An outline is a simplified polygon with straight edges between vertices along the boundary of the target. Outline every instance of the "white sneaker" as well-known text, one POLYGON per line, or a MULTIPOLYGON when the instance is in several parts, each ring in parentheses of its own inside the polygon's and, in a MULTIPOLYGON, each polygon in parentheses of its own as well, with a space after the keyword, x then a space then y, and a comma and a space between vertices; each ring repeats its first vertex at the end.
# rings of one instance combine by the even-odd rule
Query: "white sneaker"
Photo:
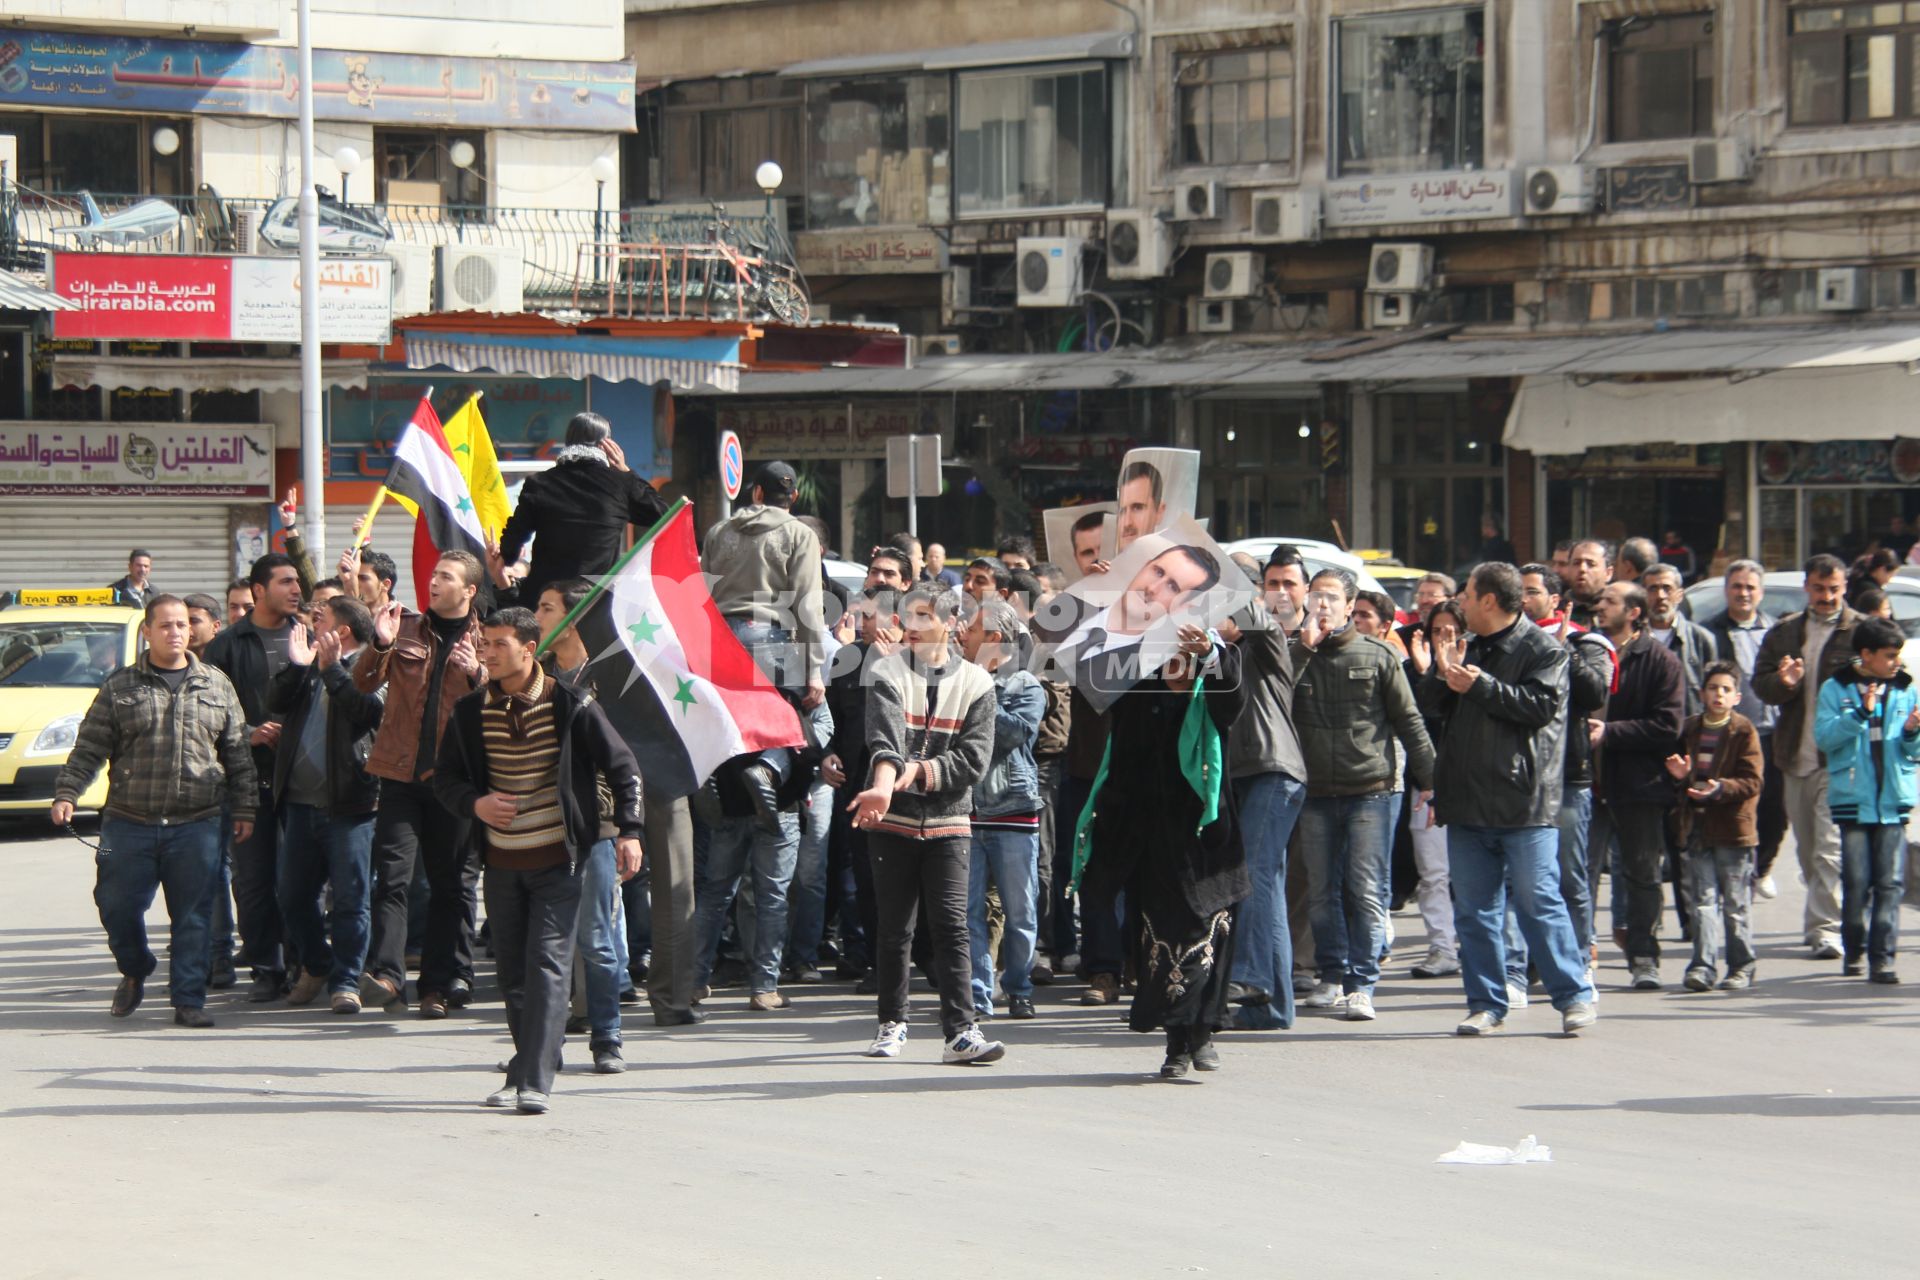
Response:
POLYGON ((1756 897, 1761 900, 1773 900, 1777 895, 1778 889, 1773 877, 1770 873, 1758 878, 1754 884, 1754 892, 1756 897))
POLYGON ((1367 991, 1356 991, 1347 995, 1345 1003, 1345 1016, 1347 1020, 1358 1021, 1370 1021, 1375 1019, 1376 1015, 1370 995, 1367 991))
POLYGON ((987 1041, 975 1024, 970 1024, 945 1045, 942 1060, 944 1064, 952 1065, 993 1063, 1003 1057, 1005 1052, 1004 1045, 997 1041, 987 1041))
POLYGON ((1311 1008, 1332 1008, 1340 1001, 1341 995, 1340 988, 1331 982, 1320 982, 1300 1001, 1303 1006, 1311 1008))
POLYGON ((1509 981, 1506 986, 1509 1012, 1523 1010, 1528 1007, 1529 999, 1527 990, 1509 981))
POLYGON ((1429 979, 1460 973, 1460 967, 1456 955, 1434 945, 1428 951, 1424 959, 1413 967, 1411 971, 1413 977, 1420 979, 1429 979))
POLYGON ((890 1058, 897 1057, 904 1045, 908 1029, 904 1022, 886 1022, 881 1024, 874 1040, 866 1052, 865 1056, 877 1058, 890 1058))
POLYGON ((488 1095, 482 1105, 489 1108, 506 1108, 514 1106, 517 1100, 517 1089, 511 1086, 504 1086, 488 1095))

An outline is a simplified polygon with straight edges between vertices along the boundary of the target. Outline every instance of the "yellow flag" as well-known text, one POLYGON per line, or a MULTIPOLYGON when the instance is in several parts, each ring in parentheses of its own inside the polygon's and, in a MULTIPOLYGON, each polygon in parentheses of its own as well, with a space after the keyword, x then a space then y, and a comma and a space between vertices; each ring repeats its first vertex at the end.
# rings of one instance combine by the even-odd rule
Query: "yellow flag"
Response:
POLYGON ((476 392, 444 425, 443 430, 458 467, 467 482, 477 519, 489 537, 497 538, 510 513, 509 497, 494 448, 479 407, 480 393, 476 392))

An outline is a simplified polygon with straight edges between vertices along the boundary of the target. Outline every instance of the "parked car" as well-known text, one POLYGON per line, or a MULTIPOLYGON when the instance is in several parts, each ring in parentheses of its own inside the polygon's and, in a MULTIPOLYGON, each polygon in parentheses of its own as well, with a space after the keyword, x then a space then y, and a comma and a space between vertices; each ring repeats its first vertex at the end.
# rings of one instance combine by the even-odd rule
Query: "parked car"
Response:
MULTIPOLYGON (((1903 662, 1909 671, 1920 676, 1920 577, 1897 574, 1884 588, 1892 604, 1894 620, 1908 638, 1902 652, 1903 662)), ((1763 579, 1764 594, 1761 609, 1777 619, 1805 610, 1807 600, 1803 574, 1797 570, 1768 572, 1763 579)), ((1684 592, 1680 611, 1695 621, 1704 622, 1723 613, 1726 607, 1723 577, 1701 580, 1684 592)))
MULTIPOLYGON (((53 799, 54 784, 76 740, 79 727, 107 674, 133 661, 141 650, 141 609, 115 603, 112 589, 82 589, 74 591, 26 591, 0 596, 0 813, 44 812, 53 799)), ((106 799, 107 773, 103 769, 79 798, 76 808, 95 811, 106 799)))
POLYGON ((1392 595, 1364 561, 1357 556, 1325 541, 1306 538, 1260 537, 1239 540, 1225 545, 1221 548, 1230 554, 1245 552, 1263 565, 1276 546, 1284 543, 1292 545, 1300 554, 1307 567, 1309 577, 1325 568, 1334 567, 1347 569, 1354 574, 1361 590, 1388 593, 1399 605, 1399 597, 1392 595))

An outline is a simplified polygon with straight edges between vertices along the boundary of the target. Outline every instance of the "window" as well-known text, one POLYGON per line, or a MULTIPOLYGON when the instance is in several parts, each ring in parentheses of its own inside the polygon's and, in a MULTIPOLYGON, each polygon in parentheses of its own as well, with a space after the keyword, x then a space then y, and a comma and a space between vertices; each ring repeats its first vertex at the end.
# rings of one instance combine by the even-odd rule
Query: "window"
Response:
POLYGON ((404 205, 485 206, 488 202, 481 174, 485 174, 485 135, 422 130, 374 130, 376 169, 376 201, 404 205), (462 141, 474 151, 472 161, 464 167, 455 163, 454 150, 462 141))
POLYGON ((1228 165, 1291 162, 1293 155, 1293 52, 1286 44, 1268 47, 1178 54, 1175 61, 1176 115, 1178 126, 1177 163, 1184 165, 1228 165))
POLYGON ((775 160, 789 176, 804 173, 802 86, 768 74, 684 82, 668 86, 663 114, 664 197, 669 200, 745 198, 761 195, 753 175, 762 161, 775 160))
POLYGON ((15 137, 18 169, 10 178, 38 192, 71 194, 86 190, 98 197, 118 195, 151 196, 180 196, 190 194, 191 123, 183 120, 86 114, 0 114, 0 133, 15 137), (155 134, 171 129, 172 153, 163 156, 157 149, 155 134))
POLYGON ((1920 119, 1920 97, 1915 93, 1920 71, 1920 3, 1902 3, 1826 4, 1793 8, 1789 16, 1789 120, 1796 125, 1830 125, 1920 119))
POLYGON ((1106 70, 1101 66, 1039 72, 993 72, 959 76, 956 152, 957 212, 964 215, 1104 204, 1108 190, 1108 143, 1110 123, 1106 70))
POLYGON ((1607 76, 1608 110, 1607 136, 1611 141, 1625 142, 1705 136, 1713 132, 1714 78, 1713 16, 1707 12, 1653 17, 1636 16, 1609 23, 1607 76))
POLYGON ((1720 316, 1728 313, 1728 301, 1724 286, 1724 276, 1716 274, 1673 278, 1637 278, 1631 282, 1629 312, 1632 318, 1649 320, 1682 317, 1720 316))
POLYGON ((1335 162, 1340 174, 1377 174, 1477 168, 1484 162, 1484 13, 1476 8, 1413 12, 1343 20, 1336 23, 1335 162))
POLYGON ((811 145, 807 186, 807 226, 815 228, 941 224, 950 220, 950 80, 945 76, 913 76, 813 85, 807 98, 811 145))

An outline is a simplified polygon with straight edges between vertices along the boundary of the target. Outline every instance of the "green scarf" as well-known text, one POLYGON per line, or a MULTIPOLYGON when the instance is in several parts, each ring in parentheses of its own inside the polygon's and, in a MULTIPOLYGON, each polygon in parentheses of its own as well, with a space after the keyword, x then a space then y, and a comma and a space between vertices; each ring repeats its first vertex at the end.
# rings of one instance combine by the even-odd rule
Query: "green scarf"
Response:
MULTIPOLYGON (((1207 711, 1203 696, 1204 676, 1196 678, 1180 729, 1178 747, 1180 770, 1202 804, 1196 834, 1217 819, 1224 776, 1223 750, 1220 734, 1207 711)), ((1077 821, 1074 840, 1074 856, 1070 888, 1077 891, 1090 856, 1092 827, 1096 816, 1096 806, 1107 779, 1111 760, 1111 741, 1110 737, 1085 806, 1077 821)))

